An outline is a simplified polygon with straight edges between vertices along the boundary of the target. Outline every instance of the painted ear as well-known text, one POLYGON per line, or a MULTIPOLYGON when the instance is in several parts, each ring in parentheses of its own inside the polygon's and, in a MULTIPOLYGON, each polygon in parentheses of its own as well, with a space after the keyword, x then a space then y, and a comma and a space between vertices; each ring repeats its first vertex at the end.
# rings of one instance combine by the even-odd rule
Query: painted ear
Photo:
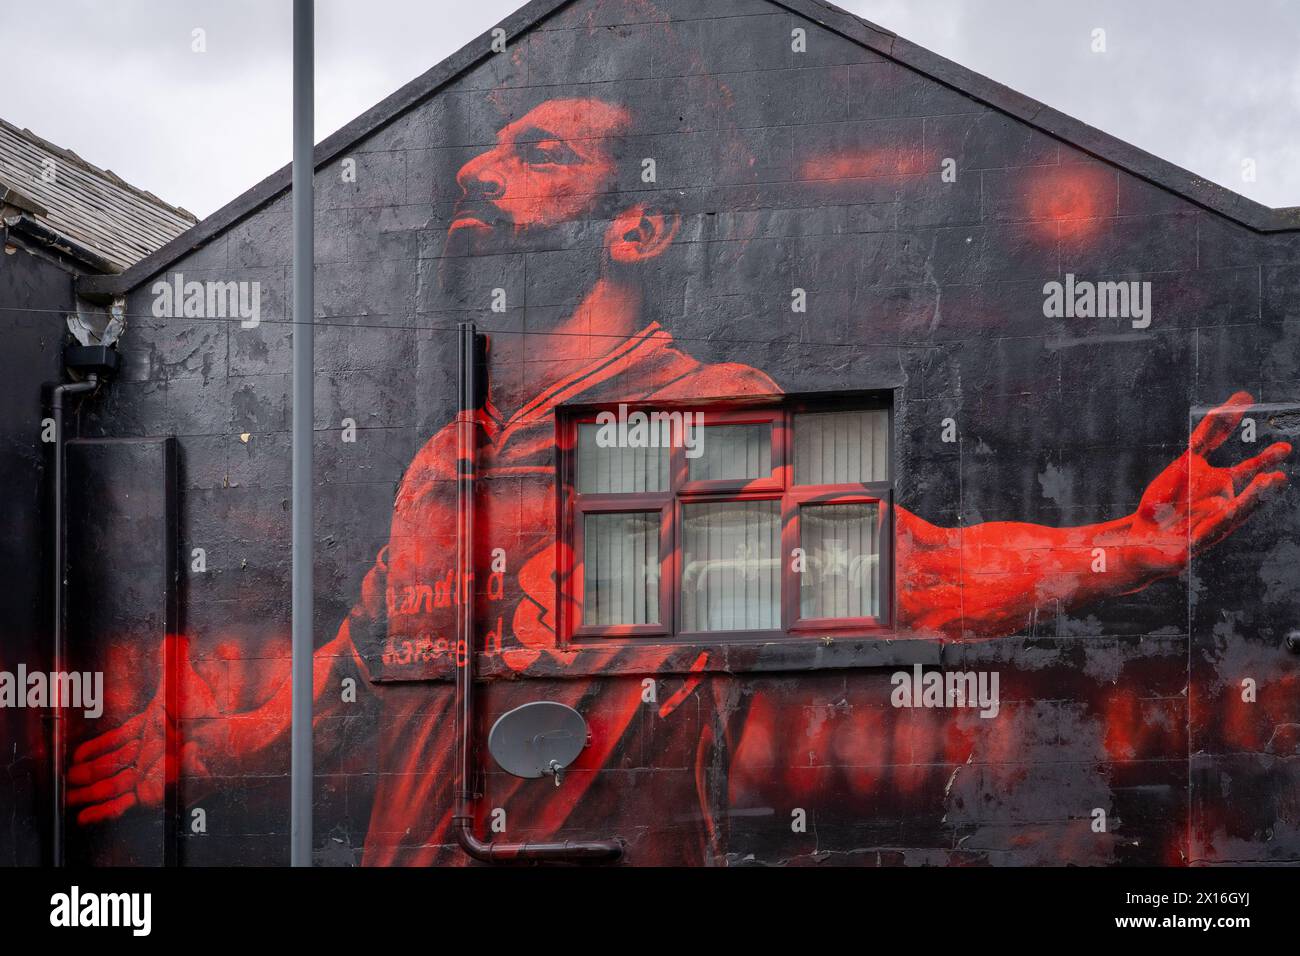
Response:
POLYGON ((680 215, 638 204, 622 212, 611 222, 606 235, 606 245, 613 261, 623 264, 631 264, 655 258, 671 244, 680 227, 680 215))

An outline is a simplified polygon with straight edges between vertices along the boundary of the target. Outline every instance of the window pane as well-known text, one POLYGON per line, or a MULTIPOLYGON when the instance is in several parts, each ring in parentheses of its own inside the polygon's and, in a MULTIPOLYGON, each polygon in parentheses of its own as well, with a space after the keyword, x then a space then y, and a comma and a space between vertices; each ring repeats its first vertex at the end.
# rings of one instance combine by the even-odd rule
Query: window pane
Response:
POLYGON ((578 425, 577 490, 581 493, 603 494, 608 493, 663 492, 669 488, 669 447, 670 435, 654 435, 663 447, 621 447, 611 444, 604 447, 600 441, 602 427, 593 423, 578 425))
POLYGON ((583 624, 596 626, 659 623, 659 546, 660 512, 586 514, 584 524, 584 580, 583 624))
POLYGON ((806 506, 800 508, 800 535, 807 562, 806 570, 800 576, 801 600, 800 617, 805 618, 839 618, 878 617, 880 613, 879 577, 879 510, 877 504, 846 504, 806 506))
POLYGON ((855 411, 795 414, 794 419, 794 483, 800 485, 856 483, 888 480, 888 414, 883 410, 859 410, 855 411))
POLYGON ((709 426, 694 431, 699 443, 696 450, 687 449, 688 475, 691 481, 716 480, 742 480, 769 477, 772 471, 771 456, 772 428, 770 423, 709 426))
POLYGON ((683 507, 682 628, 686 631, 768 630, 780 628, 780 582, 779 501, 745 501, 691 505, 683 507))

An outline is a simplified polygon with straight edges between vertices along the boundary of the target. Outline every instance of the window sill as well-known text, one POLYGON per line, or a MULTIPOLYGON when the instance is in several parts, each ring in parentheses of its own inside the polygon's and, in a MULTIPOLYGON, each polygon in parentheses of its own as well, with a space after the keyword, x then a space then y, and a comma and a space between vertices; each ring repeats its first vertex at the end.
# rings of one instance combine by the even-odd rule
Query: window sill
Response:
MULTIPOLYGON (((707 642, 660 641, 653 639, 609 639, 570 644, 566 649, 531 651, 516 649, 504 653, 478 654, 475 675, 482 680, 521 679, 575 679, 617 676, 664 676, 716 673, 727 674, 806 672, 838 669, 910 667, 914 664, 939 665, 943 645, 941 641, 884 634, 865 636, 787 636, 707 642)), ((372 667, 372 680, 378 683, 408 681, 453 681, 454 671, 445 659, 418 664, 372 667)))

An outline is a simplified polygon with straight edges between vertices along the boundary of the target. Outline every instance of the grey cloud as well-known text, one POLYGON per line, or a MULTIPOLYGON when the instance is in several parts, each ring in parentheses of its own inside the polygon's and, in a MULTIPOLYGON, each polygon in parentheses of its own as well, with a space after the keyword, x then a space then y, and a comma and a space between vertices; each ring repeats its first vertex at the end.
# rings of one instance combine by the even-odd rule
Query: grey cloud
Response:
POLYGON ((1022 0, 842 0, 840 5, 909 39, 1150 152, 1269 206, 1300 205, 1300 84, 1300 59, 1295 54, 1295 38, 1300 35, 1300 5, 1286 0, 1261 0, 1231 5, 1211 0, 1094 0, 1068 3, 1022 0), (1094 27, 1106 30, 1107 53, 1095 55, 1089 47, 1094 27), (1257 181, 1243 182, 1241 159, 1256 160, 1257 181))
MULTIPOLYGON (((840 5, 992 78, 1269 206, 1300 205, 1300 63, 1293 41, 1300 34, 1300 3, 1264 0, 1232 5, 1206 0, 1047 2, 1040 0, 840 0, 840 5), (1107 30, 1108 53, 1091 54, 1088 41, 1095 26, 1107 30), (1242 181, 1241 159, 1257 161, 1257 182, 1242 181)), ((0 23, 5 24, 7 81, 0 85, 0 114, 201 215, 212 212, 288 160, 290 113, 290 4, 255 0, 64 0, 58 3, 0 0, 0 23), (191 29, 206 29, 207 53, 191 53, 191 29)), ((522 0, 318 0, 317 133, 325 136, 508 15, 522 0)))

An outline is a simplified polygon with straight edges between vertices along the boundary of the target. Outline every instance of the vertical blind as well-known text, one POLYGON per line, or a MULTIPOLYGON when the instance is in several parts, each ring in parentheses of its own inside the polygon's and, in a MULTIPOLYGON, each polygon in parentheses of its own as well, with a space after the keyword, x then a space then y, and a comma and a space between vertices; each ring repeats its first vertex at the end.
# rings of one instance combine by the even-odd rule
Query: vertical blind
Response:
MULTIPOLYGON (((781 500, 773 499, 693 502, 683 495, 678 510, 680 525, 671 531, 681 555, 679 603, 682 632, 779 630, 782 626, 781 500)), ((876 503, 827 503, 799 505, 799 544, 807 560, 798 580, 800 619, 878 618, 881 614, 880 533, 881 507, 876 503)), ((640 511, 583 513, 583 625, 594 626, 663 624, 671 608, 660 608, 660 544, 664 512, 651 500, 640 511)), ((793 417, 793 484, 805 486, 883 482, 889 480, 888 412, 881 410, 796 413, 793 417)), ((597 440, 600 426, 583 423, 577 428, 577 489, 580 494, 657 494, 666 505, 672 502, 669 447, 603 447, 597 440)), ((773 425, 768 423, 708 425, 697 431, 701 454, 686 459, 689 481, 750 480, 772 475, 773 425)))
POLYGON ((592 424, 581 424, 578 429, 577 468, 577 489, 579 493, 601 494, 647 492, 663 492, 669 489, 669 471, 670 449, 666 447, 631 447, 603 446, 598 443, 599 426, 592 424))
POLYGON ((748 480, 770 476, 772 469, 771 445, 772 441, 772 427, 770 423, 757 424, 714 425, 695 430, 699 453, 697 457, 687 457, 689 479, 693 481, 720 480, 748 480))
POLYGON ((874 503, 807 505, 800 508, 800 543, 806 555, 807 566, 800 580, 801 618, 845 618, 878 617, 880 613, 879 576, 879 509, 874 503))
POLYGON ((628 513, 593 513, 585 515, 583 547, 584 583, 583 624, 593 626, 653 624, 660 622, 659 595, 659 512, 632 512, 628 513))
POLYGON ((776 630, 780 625, 780 589, 779 500, 695 504, 683 506, 681 599, 683 631, 776 630))
POLYGON ((888 414, 883 410, 803 413, 794 415, 794 482, 798 485, 814 485, 888 481, 888 414))

